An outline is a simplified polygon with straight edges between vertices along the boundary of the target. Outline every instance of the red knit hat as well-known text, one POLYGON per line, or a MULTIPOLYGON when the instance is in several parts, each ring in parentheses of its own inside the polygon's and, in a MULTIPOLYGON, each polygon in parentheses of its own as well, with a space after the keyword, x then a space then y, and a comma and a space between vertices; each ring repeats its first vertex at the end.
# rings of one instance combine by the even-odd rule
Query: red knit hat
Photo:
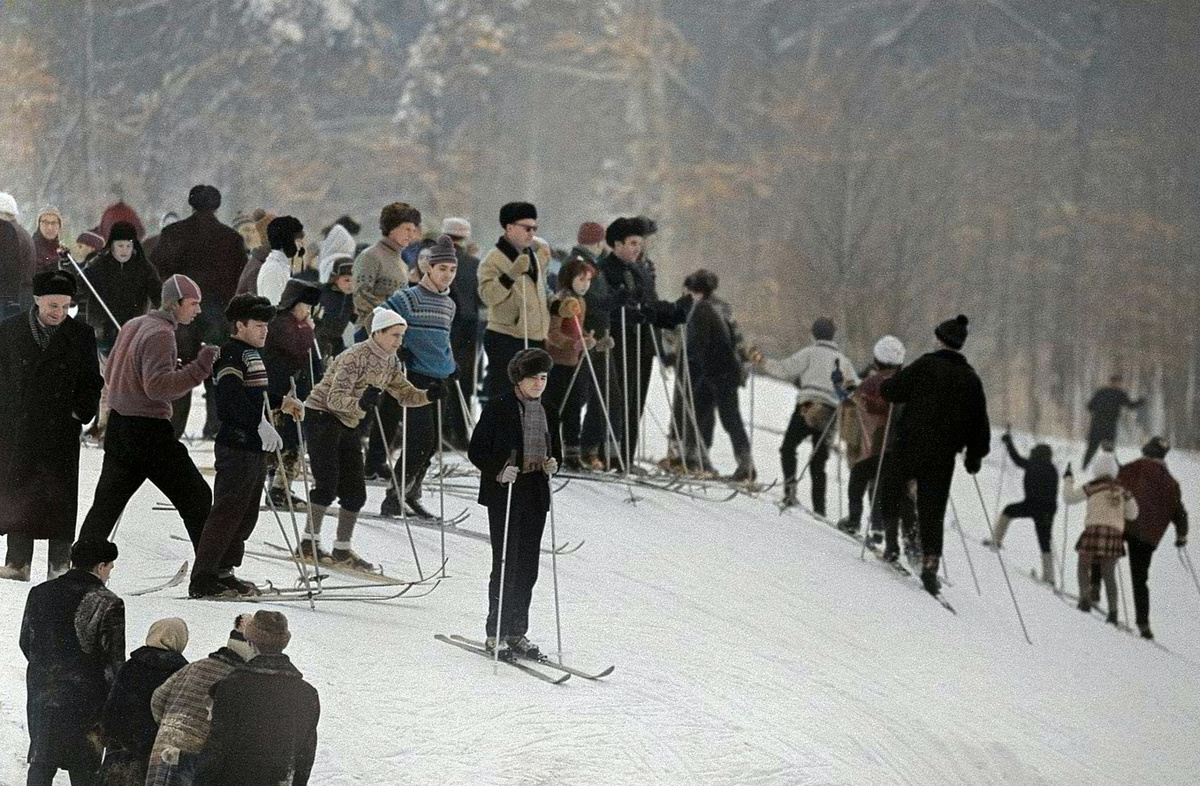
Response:
POLYGON ((605 238, 605 227, 599 223, 590 221, 582 223, 579 228, 577 236, 577 242, 582 245, 594 245, 603 242, 605 238))

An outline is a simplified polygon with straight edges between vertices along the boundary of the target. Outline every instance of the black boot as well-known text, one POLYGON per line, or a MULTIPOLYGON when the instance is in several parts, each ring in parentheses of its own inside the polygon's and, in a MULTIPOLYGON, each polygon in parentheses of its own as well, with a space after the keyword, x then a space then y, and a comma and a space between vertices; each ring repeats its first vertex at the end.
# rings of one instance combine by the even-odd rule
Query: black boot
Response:
POLYGON ((402 516, 402 509, 398 499, 394 492, 389 489, 385 496, 380 508, 380 516, 393 518, 402 516))
POLYGON ((839 521, 837 525, 839 529, 850 534, 858 534, 861 528, 861 525, 859 519, 848 516, 839 521))
POLYGON ((923 567, 920 576, 924 589, 932 595, 937 596, 940 592, 940 584, 937 573, 939 566, 940 558, 936 556, 925 556, 923 563, 923 567))
POLYGON ((422 506, 419 500, 415 498, 406 497, 405 504, 411 514, 417 518, 433 520, 438 520, 438 517, 434 515, 422 506))

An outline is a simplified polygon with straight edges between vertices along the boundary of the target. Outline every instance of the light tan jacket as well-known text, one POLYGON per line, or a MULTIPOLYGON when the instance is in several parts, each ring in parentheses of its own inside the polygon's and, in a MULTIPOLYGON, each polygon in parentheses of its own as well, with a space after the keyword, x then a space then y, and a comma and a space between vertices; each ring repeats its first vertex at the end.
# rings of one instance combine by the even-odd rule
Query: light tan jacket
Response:
MULTIPOLYGON (((535 253, 529 268, 537 270, 537 282, 533 281, 528 274, 509 275, 516 260, 511 260, 499 247, 494 247, 481 262, 478 269, 478 293, 481 300, 488 308, 488 330, 516 338, 540 342, 546 339, 550 321, 547 295, 546 274, 549 262, 549 248, 543 244, 536 244, 530 249, 535 253)), ((527 251, 521 253, 517 259, 527 255, 527 251)))

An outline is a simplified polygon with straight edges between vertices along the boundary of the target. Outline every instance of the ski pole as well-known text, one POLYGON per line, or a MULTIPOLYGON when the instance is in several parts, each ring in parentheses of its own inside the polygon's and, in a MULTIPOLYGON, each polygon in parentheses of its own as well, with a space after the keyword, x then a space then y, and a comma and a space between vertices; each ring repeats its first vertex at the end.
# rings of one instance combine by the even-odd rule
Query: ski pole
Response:
POLYGON ((964 551, 977 593, 977 595, 982 596, 981 589, 976 572, 973 566, 969 551, 954 500, 952 494, 949 499, 953 515, 958 526, 956 527, 960 535, 964 551))
MULTIPOLYGON (((278 473, 282 473, 289 514, 296 541, 296 548, 299 548, 300 535, 291 490, 290 478, 288 478, 283 459, 282 448, 277 448, 275 452, 278 473)), ((263 395, 263 417, 267 419, 270 412, 268 395, 264 390, 263 395)), ((307 590, 311 591, 306 568, 301 567, 301 576, 307 590)), ((291 545, 285 531, 283 535, 290 552, 291 545)), ((268 492, 268 500, 273 504, 268 492)))
POLYGON ((1117 559, 1117 563, 1114 567, 1117 577, 1119 596, 1122 610, 1122 614, 1126 624, 1128 625, 1130 620, 1126 593, 1125 591, 1124 572, 1121 565, 1121 560, 1117 559))
MULTIPOLYGON (((1002 498, 1002 493, 1006 478, 1008 462, 1008 451, 1006 445, 1004 450, 1001 454, 1001 462, 999 483, 997 487, 995 504, 993 509, 999 510, 1002 498)), ((1006 426, 1006 433, 1010 433, 1011 426, 1006 426)))
POLYGON ((66 258, 74 268, 80 278, 84 283, 92 295, 101 306, 119 332, 122 326, 84 273, 82 269, 69 252, 65 250, 60 250, 60 255, 66 258))
POLYGON ((391 458, 389 445, 378 406, 376 406, 374 411, 376 423, 388 454, 387 461, 392 482, 392 487, 398 496, 402 513, 402 520, 405 526, 420 580, 424 582, 424 578, 408 519, 403 516, 403 497, 391 458))
POLYGON ((646 461, 645 444, 645 429, 641 423, 643 415, 642 386, 641 380, 642 370, 642 340, 642 324, 640 319, 635 326, 635 391, 635 415, 633 422, 639 438, 635 447, 636 453, 641 460, 646 461))
MULTIPOLYGON (((605 421, 608 437, 614 445, 617 441, 614 429, 610 415, 610 410, 606 401, 607 397, 608 375, 608 369, 606 366, 606 378, 605 382, 606 396, 600 400, 600 402, 605 421)), ((586 362, 594 384, 598 391, 600 388, 599 381, 590 354, 585 352, 584 357, 586 362)), ((575 316, 576 324, 579 325, 579 317, 575 316)), ((621 456, 617 455, 618 461, 621 461, 621 456)), ((606 364, 608 359, 608 354, 606 351, 606 364)), ((606 454, 608 449, 606 444, 606 454)), ((623 463, 621 468, 624 469, 623 463)))
POLYGON ((551 534, 551 544, 552 572, 556 630, 558 664, 563 664, 562 643, 562 633, 557 566, 557 547, 555 523, 555 513, 553 485, 548 477, 550 526, 551 534))
MULTIPOLYGON (((840 521, 843 516, 843 476, 842 472, 843 468, 843 451, 839 450, 837 458, 837 478, 836 478, 838 490, 838 520, 840 521)), ((836 429, 839 439, 841 434, 842 408, 839 402, 836 412, 836 417, 837 427, 836 429)))
POLYGON ((1190 575, 1197 589, 1200 594, 1200 579, 1197 578, 1197 574, 1191 560, 1190 555, 1182 545, 1176 549, 1181 563, 1190 575))
MULTIPOLYGON (((671 415, 670 429, 673 433, 673 439, 676 447, 680 454, 680 460, 686 474, 687 471, 687 461, 680 444, 682 412, 676 410, 675 399, 671 393, 671 387, 667 381, 665 356, 661 349, 661 344, 657 332, 652 329, 651 334, 654 345, 655 355, 659 363, 660 377, 664 391, 664 397, 670 407, 671 415)), ((679 376, 677 364, 676 370, 675 391, 678 396, 679 376)), ((669 455, 672 437, 668 436, 668 453, 669 455)))
POLYGON ((628 350, 626 316, 626 309, 623 305, 620 312, 621 328, 621 361, 622 365, 621 396, 624 431, 624 440, 621 446, 624 470, 627 478, 631 468, 629 440, 630 434, 629 409, 630 404, 628 370, 628 350))
POLYGON ((831 417, 817 442, 814 445, 813 451, 798 477, 796 478, 795 483, 797 484, 802 480, 820 449, 820 448, 826 441, 833 425, 835 419, 831 417))
MULTIPOLYGON (((315 611, 314 595, 308 577, 306 563, 300 559, 296 552, 300 545, 298 540, 294 548, 281 518, 278 509, 270 495, 270 489, 269 482, 264 478, 264 488, 269 506, 278 525, 280 532, 288 551, 305 587, 311 610, 315 611)), ((314 544, 314 561, 316 557, 316 550, 314 544)))
POLYGON ((475 424, 473 415, 459 384, 455 381, 455 386, 461 407, 464 414, 464 420, 473 432, 475 424))
MULTIPOLYGON (((1029 635, 1022 616, 1001 551, 997 549, 996 553, 1011 596, 1018 619, 1027 642, 1032 645, 1032 641, 1029 635)), ((994 540, 994 535, 991 522, 978 480, 977 476, 971 475, 973 482, 989 532, 989 536, 994 540)), ((964 549, 965 547, 965 535, 964 537, 964 549)))
MULTIPOLYGON (((398 502, 401 513, 401 519, 407 524, 407 514, 406 505, 409 479, 407 475, 408 431, 408 425, 407 408, 403 408, 401 414, 401 455, 400 460, 401 464, 400 479, 404 489, 397 488, 398 502)), ((391 465, 391 453, 390 448, 388 452, 389 465, 391 465)))
MULTIPOLYGON (((440 545, 442 565, 441 570, 444 579, 446 575, 445 568, 447 559, 445 553, 445 487, 446 469, 442 441, 443 413, 442 402, 440 398, 437 402, 437 430, 439 474, 439 513, 442 525, 439 529, 440 545)), ((457 382, 454 378, 448 381, 457 387, 457 382)))
POLYGON ((749 394, 749 448, 750 454, 753 458, 754 453, 755 409, 755 386, 756 374, 753 365, 751 365, 748 376, 749 394))
MULTIPOLYGON (((307 446, 302 423, 296 420, 295 425, 299 439, 299 458, 305 491, 306 507, 306 533, 315 535, 312 530, 312 504, 311 489, 307 464, 307 446)), ((318 589, 321 585, 322 579, 319 571, 315 571, 318 589)), ((291 394, 295 399, 295 383, 293 379, 291 387, 291 394)))
POLYGON ((863 543, 860 552, 860 559, 865 561, 865 553, 876 506, 879 495, 882 470, 884 462, 894 407, 894 403, 889 403, 878 461, 875 474, 875 480, 871 491, 868 515, 867 516, 863 536, 863 543))
MULTIPOLYGON (((509 535, 512 497, 515 481, 510 481, 508 484, 502 542, 500 572, 497 603, 497 612, 495 624, 495 635, 496 639, 493 653, 494 659, 494 674, 497 673, 503 626, 503 607, 505 593, 507 550, 509 535)), ((514 463, 516 459, 516 451, 512 451, 509 460, 505 465, 506 468, 514 463)))
POLYGON ((1063 519, 1063 531, 1060 568, 1060 592, 1066 592, 1066 583, 1065 566, 1067 557, 1068 539, 1068 527, 1070 506, 1064 502, 1063 519))

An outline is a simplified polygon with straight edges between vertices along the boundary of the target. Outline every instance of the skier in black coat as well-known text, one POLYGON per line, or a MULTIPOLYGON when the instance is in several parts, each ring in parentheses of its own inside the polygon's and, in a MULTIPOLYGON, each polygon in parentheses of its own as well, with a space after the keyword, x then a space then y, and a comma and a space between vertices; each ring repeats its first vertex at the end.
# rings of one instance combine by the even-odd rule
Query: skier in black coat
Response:
POLYGON ((100 374, 92 329, 67 314, 76 286, 75 278, 65 271, 39 273, 34 278, 35 308, 16 314, 0 324, 0 532, 9 534, 6 564, 0 568, 0 578, 29 581, 35 539, 49 539, 48 578, 55 578, 68 570, 70 546, 74 539, 77 510, 81 426, 95 417, 103 383, 100 374))
POLYGON ((185 621, 179 618, 166 618, 151 624, 145 645, 132 652, 118 672, 104 708, 102 721, 103 741, 106 749, 98 786, 141 786, 145 783, 150 755, 158 732, 158 725, 151 714, 151 701, 154 691, 188 662, 182 653, 188 643, 188 629, 185 621))
POLYGON ((995 548, 1002 548, 1005 535, 1012 520, 1023 518, 1033 518, 1041 554, 1042 568, 1042 580, 1051 585, 1055 584, 1052 549, 1052 528, 1058 500, 1058 472, 1052 461, 1052 449, 1047 444, 1037 444, 1031 450, 1028 458, 1022 457, 1014 446, 1011 434, 1006 431, 1002 440, 1015 466, 1024 470, 1024 499, 1006 506, 998 518, 994 528, 994 539, 984 539, 984 545, 995 548))
MULTIPOLYGON (((896 421, 895 462, 888 462, 882 501, 886 527, 896 528, 909 480, 916 480, 918 517, 923 559, 921 578, 926 590, 935 595, 940 591, 937 575, 943 545, 943 520, 951 486, 956 455, 965 448, 964 466, 969 474, 976 474, 990 449, 990 431, 984 391, 979 377, 960 352, 967 337, 968 318, 962 315, 939 324, 934 332, 942 348, 924 355, 883 382, 880 389, 887 402, 906 405, 896 421)), ((884 555, 893 559, 898 556, 892 547, 884 555)), ((895 542, 894 536, 888 535, 889 546, 895 542)))
POLYGON ((75 786, 92 785, 102 760, 99 730, 104 704, 118 669, 125 660, 125 618, 123 601, 104 586, 119 554, 116 544, 103 540, 81 540, 71 547, 72 569, 60 577, 33 587, 28 594, 20 634, 20 647, 27 660, 27 717, 30 740, 28 786, 51 786, 58 769, 67 769, 75 786))
POLYGON ((1115 442, 1122 408, 1140 409, 1145 403, 1145 399, 1132 400, 1122 386, 1123 381, 1121 375, 1112 375, 1108 385, 1097 390, 1088 404, 1088 409, 1092 416, 1087 442, 1087 446, 1082 465, 1086 470, 1100 445, 1105 442, 1115 442))
POLYGON ((492 567, 488 590, 489 608, 486 624, 488 648, 496 647, 498 627, 502 657, 506 650, 529 657, 540 657, 540 650, 524 636, 528 629, 528 611, 538 574, 541 542, 550 501, 549 476, 558 471, 557 457, 551 455, 551 441, 546 416, 540 401, 553 360, 543 349, 531 348, 517 352, 507 367, 512 389, 488 400, 470 440, 467 457, 481 472, 478 502, 487 507, 492 550, 492 567), (506 524, 508 545, 504 568, 503 618, 497 626, 501 565, 506 524))

